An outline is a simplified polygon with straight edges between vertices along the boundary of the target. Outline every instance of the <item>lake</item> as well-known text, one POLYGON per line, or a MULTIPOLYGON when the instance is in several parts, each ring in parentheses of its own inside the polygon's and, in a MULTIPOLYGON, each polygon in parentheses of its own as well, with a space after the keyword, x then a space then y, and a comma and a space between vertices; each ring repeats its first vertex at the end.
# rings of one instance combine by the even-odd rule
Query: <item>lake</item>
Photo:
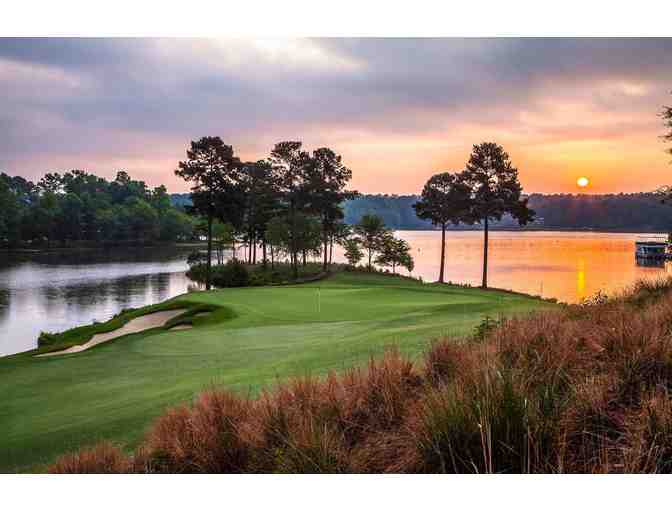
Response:
POLYGON ((186 257, 190 250, 170 248, 158 250, 125 250, 101 252, 57 253, 32 255, 0 255, 0 356, 33 349, 40 331, 58 332, 80 325, 89 324, 94 320, 103 321, 110 318, 122 309, 156 303, 186 292, 191 282, 184 274, 187 268, 186 257))
MULTIPOLYGON (((75 326, 107 320, 122 309, 156 303, 185 292, 193 283, 184 275, 189 248, 156 249, 25 255, 0 255, 0 356, 33 349, 40 331, 58 332, 75 326)), ((651 268, 637 265, 634 258, 634 242, 639 234, 546 232, 492 232, 490 240, 489 286, 555 298, 567 302, 576 302, 600 291, 615 292, 642 278, 654 278, 667 275, 669 264, 651 268)), ((445 281, 479 285, 481 276, 482 232, 447 232, 445 281)), ((399 231, 398 235, 411 243, 416 264, 413 274, 429 281, 437 280, 440 251, 440 231, 399 231)), ((336 250, 337 260, 342 260, 340 250, 336 250)))
MULTIPOLYGON (((637 238, 652 238, 650 234, 576 232, 499 232, 490 232, 488 282, 489 286, 553 298, 566 302, 576 302, 594 295, 601 290, 607 293, 614 293, 643 278, 657 278, 667 275, 671 265, 663 263, 657 266, 643 266, 636 263, 634 255, 634 243, 637 238)), ((475 231, 461 232, 446 232, 446 265, 444 279, 448 281, 477 285, 481 283, 483 245, 483 233, 475 231)), ((437 280, 440 257, 440 232, 427 231, 399 232, 411 244, 416 265, 414 273, 430 281, 437 280)))

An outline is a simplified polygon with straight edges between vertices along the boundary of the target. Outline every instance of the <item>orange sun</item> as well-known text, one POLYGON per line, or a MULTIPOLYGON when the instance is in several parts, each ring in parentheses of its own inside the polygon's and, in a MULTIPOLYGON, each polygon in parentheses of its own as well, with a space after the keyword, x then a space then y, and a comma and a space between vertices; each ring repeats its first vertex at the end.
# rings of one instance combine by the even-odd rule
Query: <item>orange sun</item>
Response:
POLYGON ((583 176, 577 179, 577 186, 581 188, 584 188, 588 186, 590 182, 588 178, 583 176))

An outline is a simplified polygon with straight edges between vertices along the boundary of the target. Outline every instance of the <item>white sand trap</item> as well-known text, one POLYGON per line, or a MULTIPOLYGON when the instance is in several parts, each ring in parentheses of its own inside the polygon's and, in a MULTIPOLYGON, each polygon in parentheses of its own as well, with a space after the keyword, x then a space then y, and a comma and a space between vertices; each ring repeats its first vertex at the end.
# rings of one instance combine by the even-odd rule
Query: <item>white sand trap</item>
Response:
POLYGON ((186 330, 191 329, 194 327, 190 324, 180 324, 170 328, 170 331, 186 330))
POLYGON ((160 311, 141 316, 131 320, 118 329, 105 333, 100 333, 95 335, 87 342, 83 344, 74 346, 64 350, 46 353, 35 356, 40 357, 77 353, 86 350, 94 346, 117 338, 129 334, 141 332, 150 329, 162 326, 171 319, 185 312, 185 309, 176 309, 174 310, 160 311))

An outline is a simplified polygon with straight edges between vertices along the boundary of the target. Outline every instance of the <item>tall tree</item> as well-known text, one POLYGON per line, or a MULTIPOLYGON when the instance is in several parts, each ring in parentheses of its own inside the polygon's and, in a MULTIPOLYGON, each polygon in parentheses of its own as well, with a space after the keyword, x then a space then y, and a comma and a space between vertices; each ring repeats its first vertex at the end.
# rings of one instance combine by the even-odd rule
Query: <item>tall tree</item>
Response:
POLYGON ((373 255, 380 250, 382 243, 389 232, 381 218, 376 215, 366 214, 361 219, 359 223, 355 225, 354 230, 359 239, 362 246, 367 252, 368 260, 368 271, 372 270, 373 255))
POLYGON ((289 243, 290 255, 294 279, 298 278, 298 240, 299 236, 297 218, 298 214, 302 212, 307 200, 307 173, 310 162, 310 155, 302 149, 302 141, 285 141, 276 144, 271 152, 270 161, 277 174, 277 180, 278 188, 286 203, 288 211, 289 229, 290 236, 289 243))
POLYGON ((187 151, 187 160, 179 162, 179 166, 175 173, 186 181, 191 183, 192 210, 206 217, 207 225, 207 238, 208 246, 207 251, 206 290, 211 288, 212 231, 213 221, 217 218, 235 225, 241 221, 240 216, 242 210, 243 200, 240 187, 240 160, 235 156, 232 146, 224 144, 220 137, 204 137, 197 141, 192 141, 190 147, 187 151))
POLYGON ((276 259, 289 252, 289 225, 285 216, 274 216, 268 223, 266 227, 266 239, 270 247, 271 263, 271 267, 274 268, 276 259))
POLYGON ((321 228, 320 221, 314 216, 303 213, 297 213, 295 221, 296 228, 293 236, 295 239, 295 246, 297 253, 301 253, 302 257, 302 266, 307 265, 307 256, 319 256, 321 245, 321 228))
POLYGON ((431 176, 424 187, 419 201, 413 206, 419 218, 429 220, 435 225, 441 227, 441 252, 439 282, 444 284, 445 250, 445 238, 446 228, 449 223, 457 225, 461 222, 470 222, 470 190, 468 186, 463 180, 461 174, 444 172, 431 176))
POLYGON ((215 221, 213 225, 213 241, 216 247, 217 257, 217 264, 224 264, 224 249, 233 249, 235 245, 235 236, 236 234, 233 228, 230 224, 219 221, 215 221))
POLYGON ((309 210, 320 217, 323 260, 323 271, 327 271, 329 261, 328 256, 330 241, 335 233, 336 225, 344 216, 341 205, 344 200, 354 198, 356 193, 345 189, 352 176, 352 171, 343 164, 341 156, 325 146, 313 151, 311 162, 308 166, 307 179, 309 210))
POLYGON ((250 257, 252 263, 256 263, 256 255, 257 247, 260 240, 262 245, 262 261, 265 266, 267 259, 267 243, 265 234, 267 225, 270 220, 281 212, 278 187, 278 177, 272 164, 268 161, 261 160, 253 163, 247 163, 243 164, 242 179, 246 199, 245 214, 245 226, 251 249, 250 257))
POLYGON ((504 214, 509 214, 518 221, 519 225, 524 225, 534 219, 534 211, 528 207, 527 198, 522 198, 522 188, 518 179, 518 170, 512 164, 508 155, 501 146, 495 143, 486 142, 474 146, 465 170, 462 174, 461 180, 469 187, 471 207, 470 215, 472 220, 483 224, 484 232, 484 245, 482 283, 482 288, 487 288, 487 283, 489 223, 491 219, 501 220, 504 214))

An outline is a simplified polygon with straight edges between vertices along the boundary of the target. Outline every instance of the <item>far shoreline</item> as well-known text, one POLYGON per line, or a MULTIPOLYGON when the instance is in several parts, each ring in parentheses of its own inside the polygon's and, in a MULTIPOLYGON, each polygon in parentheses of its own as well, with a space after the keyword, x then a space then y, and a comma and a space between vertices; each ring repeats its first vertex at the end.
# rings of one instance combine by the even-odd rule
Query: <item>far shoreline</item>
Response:
MULTIPOLYGON (((21 254, 35 254, 57 252, 95 251, 103 249, 109 249, 120 250, 127 249, 131 250, 169 248, 186 249, 204 249, 208 246, 206 241, 152 243, 148 244, 118 243, 101 243, 97 245, 88 241, 66 246, 44 246, 0 247, 0 253, 21 254)), ((557 228, 550 227, 538 228, 490 227, 489 232, 513 232, 517 233, 534 232, 548 232, 610 234, 628 234, 637 235, 642 234, 663 235, 668 236, 668 232, 644 228, 639 230, 621 229, 557 228)), ((399 228, 391 227, 394 231, 425 232, 440 232, 440 229, 426 228, 399 228)), ((483 232, 483 228, 462 228, 446 229, 447 234, 466 232, 483 232)))

